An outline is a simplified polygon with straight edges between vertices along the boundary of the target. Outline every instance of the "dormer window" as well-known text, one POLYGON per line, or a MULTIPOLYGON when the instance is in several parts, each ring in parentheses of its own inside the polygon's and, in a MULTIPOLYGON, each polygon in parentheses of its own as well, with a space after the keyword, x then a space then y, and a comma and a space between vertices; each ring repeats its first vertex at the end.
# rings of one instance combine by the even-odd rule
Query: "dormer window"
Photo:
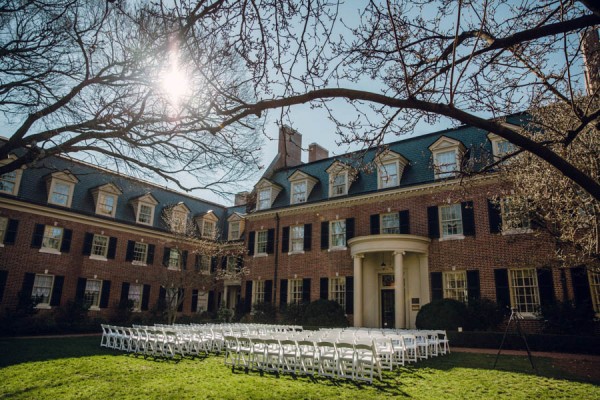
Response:
POLYGON ((96 205, 96 214, 111 217, 115 217, 117 203, 118 197, 122 192, 115 184, 110 183, 98 187, 92 190, 92 194, 96 205))
POLYGON ((256 211, 270 209, 274 201, 279 193, 282 189, 282 187, 276 183, 272 182, 265 178, 262 178, 255 187, 257 194, 257 200, 256 211))
POLYGON ((231 241, 235 240, 239 240, 244 229, 244 217, 240 214, 235 212, 227 219, 228 223, 228 235, 227 239, 231 241))
POLYGON ((186 232, 187 226, 187 221, 190 210, 183 202, 181 202, 173 206, 169 207, 164 210, 164 220, 167 226, 171 231, 171 232, 182 233, 186 232))
POLYGON ((398 153, 388 150, 377 156, 374 161, 377 166, 378 174, 378 188, 380 189, 399 186, 403 171, 408 163, 408 160, 398 153))
POLYGON ((131 201, 131 204, 133 207, 136 218, 136 222, 140 224, 148 225, 152 226, 154 222, 154 216, 155 208, 158 202, 151 194, 147 194, 142 196, 138 197, 131 201))
POLYGON ((297 169, 288 179, 291 184, 291 191, 290 204, 298 204, 305 203, 308 199, 310 193, 318 181, 316 178, 297 169))
MULTIPOLYGON (((19 188, 22 175, 22 170, 20 167, 19 169, 0 175, 0 192, 3 193, 13 195, 18 195, 19 188)), ((8 164, 14 160, 17 156, 11 155, 6 159, 1 162, 0 161, 0 165, 4 165, 8 164)))
POLYGON ((217 235, 217 228, 218 218, 211 209, 209 211, 203 214, 196 216, 196 223, 198 227, 201 237, 205 239, 216 239, 217 235))
POLYGON ((335 161, 326 171, 329 175, 329 197, 333 197, 342 196, 348 194, 349 187, 356 174, 353 168, 339 161, 335 161))
POLYGON ((68 171, 56 172, 49 175, 46 180, 48 191, 48 203, 65 207, 71 207, 71 206, 75 184, 80 181, 72 174, 68 171))
POLYGON ((516 146, 507 140, 493 133, 489 133, 487 136, 491 143, 492 147, 492 151, 494 162, 496 162, 510 154, 514 153, 516 149, 516 146))
POLYGON ((429 148, 432 153, 434 173, 434 179, 444 179, 454 177, 460 172, 459 161, 465 150, 464 146, 460 141, 443 136, 436 141, 429 148))

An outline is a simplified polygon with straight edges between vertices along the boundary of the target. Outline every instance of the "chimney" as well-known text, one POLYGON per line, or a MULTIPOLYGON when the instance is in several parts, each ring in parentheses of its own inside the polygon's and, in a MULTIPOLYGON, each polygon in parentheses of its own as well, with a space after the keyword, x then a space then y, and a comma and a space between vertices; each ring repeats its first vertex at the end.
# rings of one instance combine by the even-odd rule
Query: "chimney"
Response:
POLYGON ((600 89, 600 40, 597 27, 594 27, 585 33, 582 39, 582 51, 584 60, 585 76, 587 94, 591 95, 600 89))
POLYGON ((245 191, 237 193, 236 192, 234 199, 234 206, 241 206, 246 205, 248 200, 249 192, 245 191))
POLYGON ((327 150, 321 146, 316 143, 311 143, 308 147, 309 156, 308 161, 309 162, 317 161, 320 160, 328 158, 329 156, 328 150, 327 150))
POLYGON ((285 126, 280 128, 279 133, 278 158, 276 168, 277 169, 296 166, 301 164, 302 136, 301 134, 289 127, 285 126))

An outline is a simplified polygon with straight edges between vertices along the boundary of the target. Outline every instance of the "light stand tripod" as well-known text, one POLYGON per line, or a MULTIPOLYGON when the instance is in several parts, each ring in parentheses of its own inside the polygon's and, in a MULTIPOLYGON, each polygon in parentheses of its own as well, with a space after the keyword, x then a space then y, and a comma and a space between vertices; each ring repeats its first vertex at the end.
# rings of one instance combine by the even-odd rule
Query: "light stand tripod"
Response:
POLYGON ((493 369, 495 369, 501 352, 504 345, 507 334, 512 322, 514 321, 516 325, 517 331, 519 335, 524 341, 528 356, 530 362, 533 369, 538 372, 534 364, 530 349, 524 333, 521 328, 520 324, 520 320, 523 318, 516 308, 511 308, 511 314, 506 327, 494 364, 493 369))

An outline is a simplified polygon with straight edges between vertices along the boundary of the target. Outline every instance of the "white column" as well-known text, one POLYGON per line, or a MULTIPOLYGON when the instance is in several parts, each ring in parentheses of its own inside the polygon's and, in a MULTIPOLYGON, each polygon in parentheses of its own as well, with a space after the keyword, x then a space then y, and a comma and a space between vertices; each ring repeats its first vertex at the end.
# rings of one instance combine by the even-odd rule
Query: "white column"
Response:
POLYGON ((229 286, 225 285, 224 288, 223 302, 224 302, 223 306, 224 308, 228 308, 228 287, 229 286))
POLYGON ((420 305, 422 306, 430 302, 430 287, 429 283, 428 260, 428 254, 419 255, 419 263, 420 285, 420 305))
POLYGON ((406 328, 405 319, 405 308, 404 279, 403 260, 404 252, 394 252, 394 271, 395 279, 394 277, 395 285, 395 326, 397 329, 406 328))
POLYGON ((362 264, 364 255, 356 255, 353 257, 354 261, 354 326, 359 327, 363 325, 363 268, 362 264))

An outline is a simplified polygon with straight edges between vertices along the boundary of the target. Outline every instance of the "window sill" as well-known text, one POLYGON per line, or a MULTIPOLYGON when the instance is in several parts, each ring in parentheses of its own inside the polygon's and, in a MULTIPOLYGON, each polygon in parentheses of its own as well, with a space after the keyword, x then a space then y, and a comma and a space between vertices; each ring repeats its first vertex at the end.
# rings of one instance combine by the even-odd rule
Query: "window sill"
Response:
POLYGON ((541 320, 544 318, 538 314, 534 313, 530 313, 524 312, 523 313, 519 313, 523 320, 541 320))
POLYGON ((305 251, 303 250, 299 251, 293 251, 286 253, 289 255, 304 254, 305 254, 305 251))
POLYGON ((175 271, 180 271, 180 268, 174 267, 169 267, 171 266, 167 267, 168 270, 175 271))
POLYGON ((267 257, 269 255, 266 253, 258 253, 260 254, 256 254, 252 257, 255 258, 267 257))
POLYGON ((34 307, 37 309, 49 309, 47 310, 51 309, 51 306, 48 304, 38 304, 34 307))
POLYGON ((3 248, 4 246, 4 244, 2 243, 0 243, 0 248, 3 248))
POLYGON ((526 234, 531 233, 534 231, 531 229, 510 229, 512 230, 502 231, 502 235, 509 235, 526 234))
POLYGON ((90 306, 89 311, 100 311, 100 307, 96 306, 90 306))
POLYGON ((463 235, 453 235, 451 236, 441 237, 440 236, 439 241, 446 241, 457 240, 461 240, 465 239, 465 236, 463 235))
POLYGON ((39 251, 40 253, 44 253, 51 254, 61 255, 61 253, 59 250, 46 248, 40 248, 39 251))
POLYGON ((152 223, 146 222, 136 221, 136 223, 141 225, 148 226, 153 226, 152 223))
POLYGON ((144 262, 140 261, 132 261, 132 265, 140 266, 144 266, 144 267, 148 265, 144 262))
POLYGON ((328 249, 328 252, 337 251, 343 251, 347 250, 347 247, 345 246, 341 246, 339 247, 333 247, 328 249))
POLYGON ((105 256, 95 255, 91 254, 89 258, 90 260, 107 261, 107 258, 105 256))

